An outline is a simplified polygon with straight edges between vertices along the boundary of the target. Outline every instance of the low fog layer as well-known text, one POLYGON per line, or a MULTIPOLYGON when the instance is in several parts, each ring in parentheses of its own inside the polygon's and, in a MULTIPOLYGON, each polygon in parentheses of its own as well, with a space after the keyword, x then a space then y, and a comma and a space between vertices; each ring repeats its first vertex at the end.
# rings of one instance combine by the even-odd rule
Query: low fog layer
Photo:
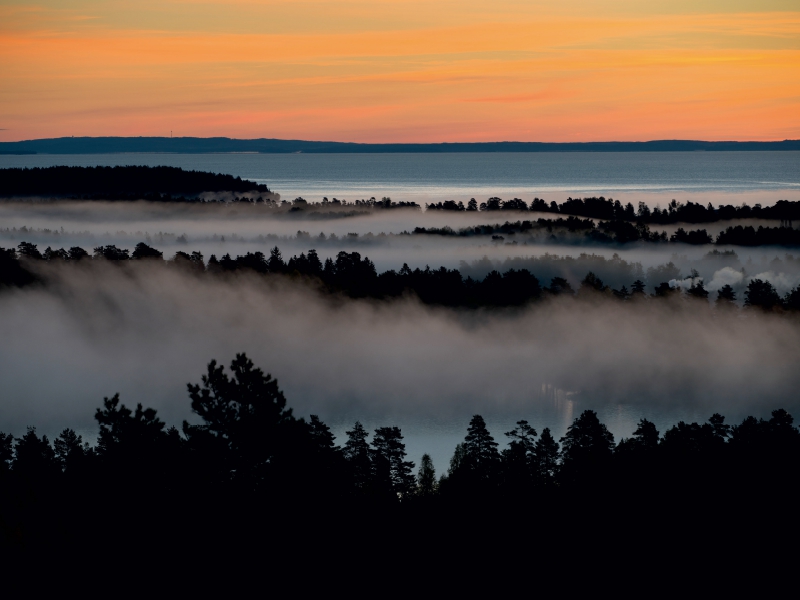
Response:
MULTIPOLYGON (((564 276, 575 286, 591 269, 612 287, 629 286, 637 277, 645 280, 650 290, 660 282, 685 280, 695 268, 712 293, 729 282, 739 293, 753 275, 771 281, 782 295, 800 282, 800 263, 787 257, 786 249, 734 247, 736 257, 706 259, 708 252, 725 248, 676 244, 631 244, 621 247, 582 245, 516 243, 515 237, 523 241, 525 236, 507 236, 502 240, 492 240, 490 236, 446 237, 431 235, 382 236, 378 234, 411 231, 417 226, 458 228, 541 216, 537 214, 486 212, 475 214, 394 210, 379 212, 366 216, 311 221, 292 217, 277 218, 259 207, 235 205, 200 206, 185 204, 74 202, 0 202, 0 247, 16 247, 22 240, 39 245, 39 249, 79 246, 91 252, 95 246, 112 244, 132 250, 137 242, 145 242, 163 251, 167 259, 179 251, 200 251, 207 260, 210 256, 237 255, 259 251, 266 253, 277 244, 286 259, 314 247, 323 261, 343 250, 370 257, 379 271, 399 270, 405 262, 412 268, 459 268, 464 276, 483 278, 491 269, 527 268, 546 285, 552 276, 564 276), (580 260, 580 254, 595 255, 612 262, 614 254, 633 267, 621 269, 601 261, 580 260), (676 267, 647 276, 647 270, 671 263, 676 267), (573 258, 577 261, 541 261, 543 255, 573 258), (729 270, 746 271, 734 276, 729 270)), ((677 226, 663 226, 670 232, 677 226)))
POLYGON ((700 413, 702 419, 717 410, 733 418, 746 413, 764 415, 776 407, 796 408, 800 372, 796 367, 800 325, 795 319, 752 312, 713 316, 705 307, 681 308, 680 304, 652 301, 641 306, 573 301, 545 303, 517 313, 461 313, 423 307, 412 299, 390 303, 324 301, 310 288, 240 276, 228 281, 197 277, 158 267, 130 269, 107 264, 77 265, 50 274, 64 277, 49 287, 1 291, 0 305, 0 377, 4 386, 0 430, 21 433, 28 424, 47 432, 67 426, 93 431, 93 414, 103 397, 119 392, 124 404, 154 406, 169 424, 191 417, 185 383, 198 382, 210 358, 226 364, 242 350, 277 378, 297 414, 316 413, 336 426, 355 416, 382 422, 446 421, 459 426, 477 411, 504 423, 554 410, 594 408, 626 411, 628 421, 659 413, 663 424, 700 413))

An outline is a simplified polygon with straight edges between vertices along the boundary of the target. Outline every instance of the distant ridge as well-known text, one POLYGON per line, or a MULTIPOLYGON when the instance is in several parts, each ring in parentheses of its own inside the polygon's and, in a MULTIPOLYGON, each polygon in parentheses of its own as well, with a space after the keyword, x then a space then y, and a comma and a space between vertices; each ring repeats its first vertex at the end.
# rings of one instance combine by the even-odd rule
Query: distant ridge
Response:
POLYGON ((99 154, 122 153, 183 153, 187 154, 218 153, 432 153, 455 152, 589 152, 698 151, 800 151, 800 140, 793 140, 758 142, 671 140, 660 140, 641 142, 569 142, 565 143, 525 142, 434 143, 430 144, 370 144, 335 142, 268 139, 235 139, 222 137, 208 138, 184 137, 177 138, 159 137, 68 137, 12 142, 0 142, 0 154, 99 154))

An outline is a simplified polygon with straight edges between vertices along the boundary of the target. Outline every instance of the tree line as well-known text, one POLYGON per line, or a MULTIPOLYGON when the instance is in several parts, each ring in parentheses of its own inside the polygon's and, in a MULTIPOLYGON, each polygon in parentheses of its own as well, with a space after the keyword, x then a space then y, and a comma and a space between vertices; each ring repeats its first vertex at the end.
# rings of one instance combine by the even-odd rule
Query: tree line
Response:
POLYGON ((716 240, 704 229, 689 230, 679 227, 669 237, 665 231, 655 232, 643 221, 633 223, 622 220, 596 222, 592 219, 570 216, 552 219, 540 218, 535 221, 530 220, 471 226, 455 230, 448 226, 437 228, 416 227, 412 234, 457 237, 491 236, 494 242, 502 242, 519 234, 539 237, 539 241, 560 242, 578 242, 590 244, 623 244, 635 242, 676 243, 695 245, 790 246, 800 246, 800 231, 789 226, 772 227, 730 226, 717 235, 716 240))
MULTIPOLYGON (((0 536, 26 536, 26 529, 36 527, 36 506, 104 499, 132 508, 166 510, 175 502, 211 506, 221 497, 241 507, 252 498, 273 505, 392 507, 448 505, 496 500, 529 503, 537 498, 570 499, 593 493, 643 497, 659 494, 658 502, 668 506, 671 498, 688 494, 697 499, 706 494, 730 497, 753 492, 769 495, 793 491, 800 459, 800 434, 789 412, 775 409, 768 420, 749 417, 731 427, 719 413, 702 423, 679 422, 661 434, 653 423, 643 418, 632 435, 617 442, 593 410, 582 411, 559 440, 545 427, 540 433, 524 419, 504 435, 508 446, 502 449, 479 414, 473 416, 444 473, 437 473, 429 455, 423 455, 418 466, 408 459, 401 429, 395 426, 378 427, 371 433, 356 421, 340 446, 328 426, 315 414, 307 419, 295 416, 275 378, 255 366, 245 354, 238 354, 227 371, 212 360, 199 383, 186 385, 196 423, 183 422, 182 428, 168 427, 153 408, 123 405, 118 394, 104 399, 94 416, 99 430, 94 446, 67 427, 52 441, 32 427, 19 437, 0 432, 0 536)), ((207 523, 223 516, 202 513, 207 523)))
MULTIPOLYGON (((596 299, 604 298, 633 303, 654 299, 670 299, 708 300, 709 293, 698 273, 693 270, 690 276, 690 287, 685 291, 666 282, 656 285, 653 294, 647 294, 645 283, 640 279, 614 290, 590 270, 575 289, 564 277, 553 277, 546 287, 527 269, 509 269, 503 273, 493 269, 482 279, 464 278, 458 269, 439 268, 411 269, 406 263, 399 271, 391 270, 378 274, 373 261, 357 252, 340 251, 335 258, 327 258, 323 263, 314 249, 285 261, 278 246, 271 249, 269 256, 259 251, 233 257, 226 253, 220 260, 213 254, 206 265, 202 253, 178 251, 170 261, 164 261, 162 252, 144 243, 138 243, 132 252, 109 245, 95 247, 93 255, 79 247, 54 250, 49 247, 42 253, 34 243, 22 242, 17 249, 0 249, 0 285, 26 285, 35 282, 39 276, 28 268, 30 261, 65 265, 91 261, 104 261, 116 264, 131 262, 164 263, 197 274, 223 275, 238 272, 253 272, 265 276, 298 277, 320 282, 325 291, 354 298, 390 299, 413 293, 425 304, 465 308, 522 306, 550 297, 596 299)), ((744 307, 769 311, 800 311, 800 285, 794 288, 781 297, 771 282, 756 278, 750 280, 744 293, 744 307)), ((716 291, 715 306, 723 310, 737 309, 736 292, 729 284, 716 291)), ((674 278, 678 275, 674 268, 665 270, 674 278)))
POLYGON ((714 208, 710 202, 706 206, 689 201, 684 204, 673 199, 663 209, 659 207, 650 209, 646 203, 639 201, 637 209, 630 201, 624 205, 618 200, 602 197, 570 198, 560 204, 555 201, 549 203, 537 197, 529 203, 517 197, 506 201, 494 196, 479 204, 473 197, 466 204, 452 200, 426 204, 426 210, 459 212, 498 211, 524 211, 550 213, 604 220, 637 222, 654 224, 687 223, 709 223, 723 220, 740 219, 770 219, 782 221, 791 228, 791 221, 800 219, 800 201, 778 200, 774 206, 763 207, 760 203, 751 207, 744 202, 741 206, 723 205, 714 208))
POLYGON ((270 193, 266 185, 228 175, 164 166, 99 166, 91 167, 69 166, 26 168, 0 168, 0 195, 5 197, 47 195, 84 197, 88 199, 104 199, 111 200, 144 199, 164 201, 187 200, 185 195, 194 196, 204 192, 239 192, 270 193))

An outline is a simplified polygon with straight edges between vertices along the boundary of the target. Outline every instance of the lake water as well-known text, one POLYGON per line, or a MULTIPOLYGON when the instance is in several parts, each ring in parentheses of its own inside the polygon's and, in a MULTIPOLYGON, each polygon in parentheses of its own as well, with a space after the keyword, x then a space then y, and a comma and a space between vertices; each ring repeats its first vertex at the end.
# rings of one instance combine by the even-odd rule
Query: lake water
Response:
POLYGON ((516 196, 528 200, 536 196, 560 202, 568 196, 604 195, 627 201, 664 202, 670 199, 735 203, 741 202, 771 204, 780 199, 800 199, 800 152, 636 152, 614 153, 494 153, 414 154, 181 154, 46 155, 0 156, 0 167, 24 167, 60 165, 166 165, 198 170, 226 173, 266 184, 286 200, 299 196, 317 202, 324 196, 350 200, 388 196, 396 200, 413 200, 421 203, 446 199, 464 200, 474 197, 479 200, 495 195, 505 198, 516 196))

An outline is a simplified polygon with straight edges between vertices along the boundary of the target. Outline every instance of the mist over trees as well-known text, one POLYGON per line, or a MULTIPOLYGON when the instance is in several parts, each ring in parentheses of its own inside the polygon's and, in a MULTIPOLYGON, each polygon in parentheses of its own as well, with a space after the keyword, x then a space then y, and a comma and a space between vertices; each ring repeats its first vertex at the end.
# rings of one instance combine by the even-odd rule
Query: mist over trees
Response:
MULTIPOLYGON (((680 270, 672 263, 649 269, 645 275, 642 270, 616 258, 609 263, 597 256, 599 266, 606 269, 609 265, 632 280, 616 289, 608 285, 593 271, 587 272, 576 289, 563 277, 552 277, 549 282, 542 282, 527 268, 515 268, 513 260, 503 273, 493 268, 482 278, 463 275, 458 269, 437 268, 410 269, 406 263, 399 271, 389 270, 378 274, 373 262, 359 253, 342 251, 323 263, 314 248, 286 260, 276 245, 267 256, 259 251, 233 257, 226 253, 219 259, 213 254, 206 263, 202 253, 177 251, 170 260, 164 260, 162 252, 142 242, 138 243, 132 252, 112 245, 94 247, 92 255, 81 247, 54 250, 49 247, 42 253, 35 244, 21 242, 16 249, 0 249, 0 285, 23 286, 39 281, 46 283, 46 276, 36 271, 36 264, 48 264, 62 269, 76 265, 88 266, 96 261, 121 265, 157 264, 208 277, 224 277, 239 272, 253 272, 269 278, 276 277, 311 284, 328 294, 359 298, 390 299, 412 294, 425 304, 469 308, 492 307, 520 307, 549 298, 573 297, 583 299, 635 302, 651 299, 713 300, 715 306, 735 306, 738 298, 746 307, 772 311, 797 311, 800 285, 793 287, 781 297, 769 281, 754 277, 748 283, 740 299, 729 283, 719 287, 716 296, 710 296, 703 280, 694 269, 688 278, 680 279, 680 270), (653 287, 653 295, 645 292, 646 284, 653 287)), ((471 268, 463 262, 464 271, 471 268)), ((718 255, 709 254, 712 260, 718 255)))

